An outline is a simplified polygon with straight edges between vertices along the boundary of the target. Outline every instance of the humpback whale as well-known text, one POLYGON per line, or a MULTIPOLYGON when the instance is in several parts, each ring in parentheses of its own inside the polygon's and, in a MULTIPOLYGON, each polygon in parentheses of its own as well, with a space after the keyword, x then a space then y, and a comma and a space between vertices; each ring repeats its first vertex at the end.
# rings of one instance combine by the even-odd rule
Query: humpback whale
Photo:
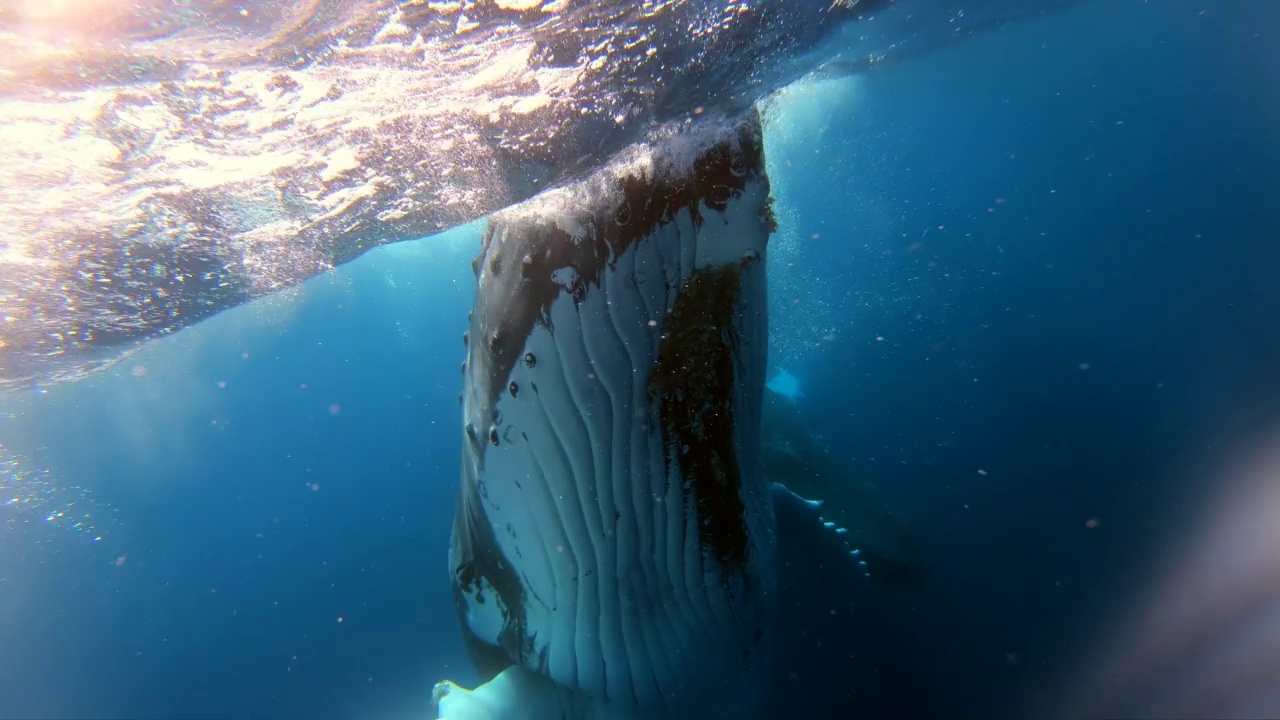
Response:
POLYGON ((710 119, 664 142, 636 146, 587 179, 495 214, 476 262, 478 285, 467 341, 462 472, 449 565, 460 620, 473 656, 490 681, 471 692, 443 682, 436 691, 442 717, 616 718, 754 717, 766 698, 777 573, 774 509, 759 454, 767 335, 765 261, 772 219, 759 118, 752 112, 742 121, 710 119))
MULTIPOLYGON (((767 718, 781 575, 779 515, 814 506, 767 477, 765 460, 766 268, 768 237, 775 228, 758 113, 708 119, 665 140, 635 146, 584 179, 494 214, 475 262, 477 289, 465 343, 461 476, 448 566, 457 610, 469 651, 486 682, 471 691, 444 680, 434 690, 441 718, 767 718)), ((834 490, 822 481, 839 481, 828 460, 798 475, 806 491, 827 492, 845 524, 877 515, 858 489, 834 490)), ((775 413, 770 443, 788 443, 820 463, 824 458, 793 416, 775 413)), ((875 536, 888 522, 865 523, 853 537, 875 536)), ((851 574, 868 564, 853 547, 846 567, 851 574)), ((918 562, 908 541, 899 566, 918 562)), ((827 520, 833 542, 849 531, 827 520)))

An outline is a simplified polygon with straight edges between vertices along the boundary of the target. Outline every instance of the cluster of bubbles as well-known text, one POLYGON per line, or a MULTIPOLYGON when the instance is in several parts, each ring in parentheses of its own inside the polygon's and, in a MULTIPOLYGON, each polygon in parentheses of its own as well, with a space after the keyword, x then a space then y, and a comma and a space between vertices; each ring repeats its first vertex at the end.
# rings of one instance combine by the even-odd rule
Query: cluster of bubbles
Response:
MULTIPOLYGON (((95 542, 103 541, 103 532, 111 525, 114 509, 94 499, 90 490, 77 486, 59 483, 49 470, 32 466, 23 458, 0 444, 0 516, 4 522, 2 532, 6 534, 41 528, 70 532, 84 536, 95 542)), ((43 535, 40 540, 53 539, 43 535)))
POLYGON ((770 364, 776 367, 801 367, 846 335, 866 331, 859 326, 860 308, 874 296, 864 274, 850 275, 850 258, 874 252, 868 248, 878 238, 867 230, 876 211, 863 178, 870 172, 868 142, 852 120, 862 108, 862 81, 854 76, 832 80, 805 80, 777 94, 766 107, 766 143, 778 229, 769 242, 770 340, 770 364), (823 190, 815 190, 814 178, 822 178, 823 190))

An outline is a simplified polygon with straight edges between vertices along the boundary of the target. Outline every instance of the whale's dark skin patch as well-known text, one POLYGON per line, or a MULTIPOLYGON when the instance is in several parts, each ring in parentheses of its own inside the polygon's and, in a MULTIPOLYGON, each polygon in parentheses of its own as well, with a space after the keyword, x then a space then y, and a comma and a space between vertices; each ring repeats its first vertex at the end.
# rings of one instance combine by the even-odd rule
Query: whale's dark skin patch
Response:
POLYGON ((735 438, 734 390, 738 380, 735 360, 740 340, 734 328, 734 315, 740 312, 741 268, 736 264, 697 272, 684 284, 667 321, 657 361, 649 377, 649 391, 658 408, 668 473, 674 467, 680 471, 676 481, 682 481, 686 512, 696 510, 699 541, 704 552, 712 553, 721 566, 730 571, 741 569, 747 561, 748 533, 741 493, 741 476, 735 438))

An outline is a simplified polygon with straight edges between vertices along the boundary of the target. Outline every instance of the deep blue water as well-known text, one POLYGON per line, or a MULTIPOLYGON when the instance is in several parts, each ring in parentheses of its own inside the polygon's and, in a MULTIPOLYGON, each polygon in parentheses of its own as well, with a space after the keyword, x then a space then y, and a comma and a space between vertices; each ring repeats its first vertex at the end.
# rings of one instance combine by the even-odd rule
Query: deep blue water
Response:
MULTIPOLYGON (((835 581, 797 621, 811 645, 793 656, 797 682, 829 677, 831 692, 807 698, 812 712, 857 706, 872 716, 1017 716, 1041 687, 1059 674, 1179 529, 1168 517, 1208 491, 1193 469, 1225 441, 1280 419, 1280 338, 1272 318, 1280 304, 1280 215, 1280 99, 1277 6, 1266 2, 1094 2, 874 72, 778 108, 769 151, 783 227, 774 261, 775 360, 804 380, 803 410, 818 431, 909 520, 935 567, 930 587, 912 595, 835 581)), ((425 717, 434 680, 474 680, 459 639, 444 568, 459 457, 457 392, 478 227, 375 252, 292 293, 234 310, 145 348, 105 374, 1 401, 0 443, 58 480, 63 501, 89 487, 98 519, 95 532, 76 532, 7 506, 10 528, 0 536, 0 717, 425 717)))

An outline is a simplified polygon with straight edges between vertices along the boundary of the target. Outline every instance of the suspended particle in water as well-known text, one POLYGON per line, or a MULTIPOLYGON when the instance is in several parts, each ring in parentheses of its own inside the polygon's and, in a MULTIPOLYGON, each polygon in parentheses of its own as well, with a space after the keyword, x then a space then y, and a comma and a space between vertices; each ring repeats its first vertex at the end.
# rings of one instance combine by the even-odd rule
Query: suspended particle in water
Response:
POLYGON ((33 465, 26 459, 8 450, 4 445, 0 445, 0 517, 4 522, 2 532, 30 532, 44 530, 66 531, 84 536, 89 542, 101 542, 105 534, 114 527, 114 508, 97 500, 89 489, 60 482, 50 471, 33 465))

